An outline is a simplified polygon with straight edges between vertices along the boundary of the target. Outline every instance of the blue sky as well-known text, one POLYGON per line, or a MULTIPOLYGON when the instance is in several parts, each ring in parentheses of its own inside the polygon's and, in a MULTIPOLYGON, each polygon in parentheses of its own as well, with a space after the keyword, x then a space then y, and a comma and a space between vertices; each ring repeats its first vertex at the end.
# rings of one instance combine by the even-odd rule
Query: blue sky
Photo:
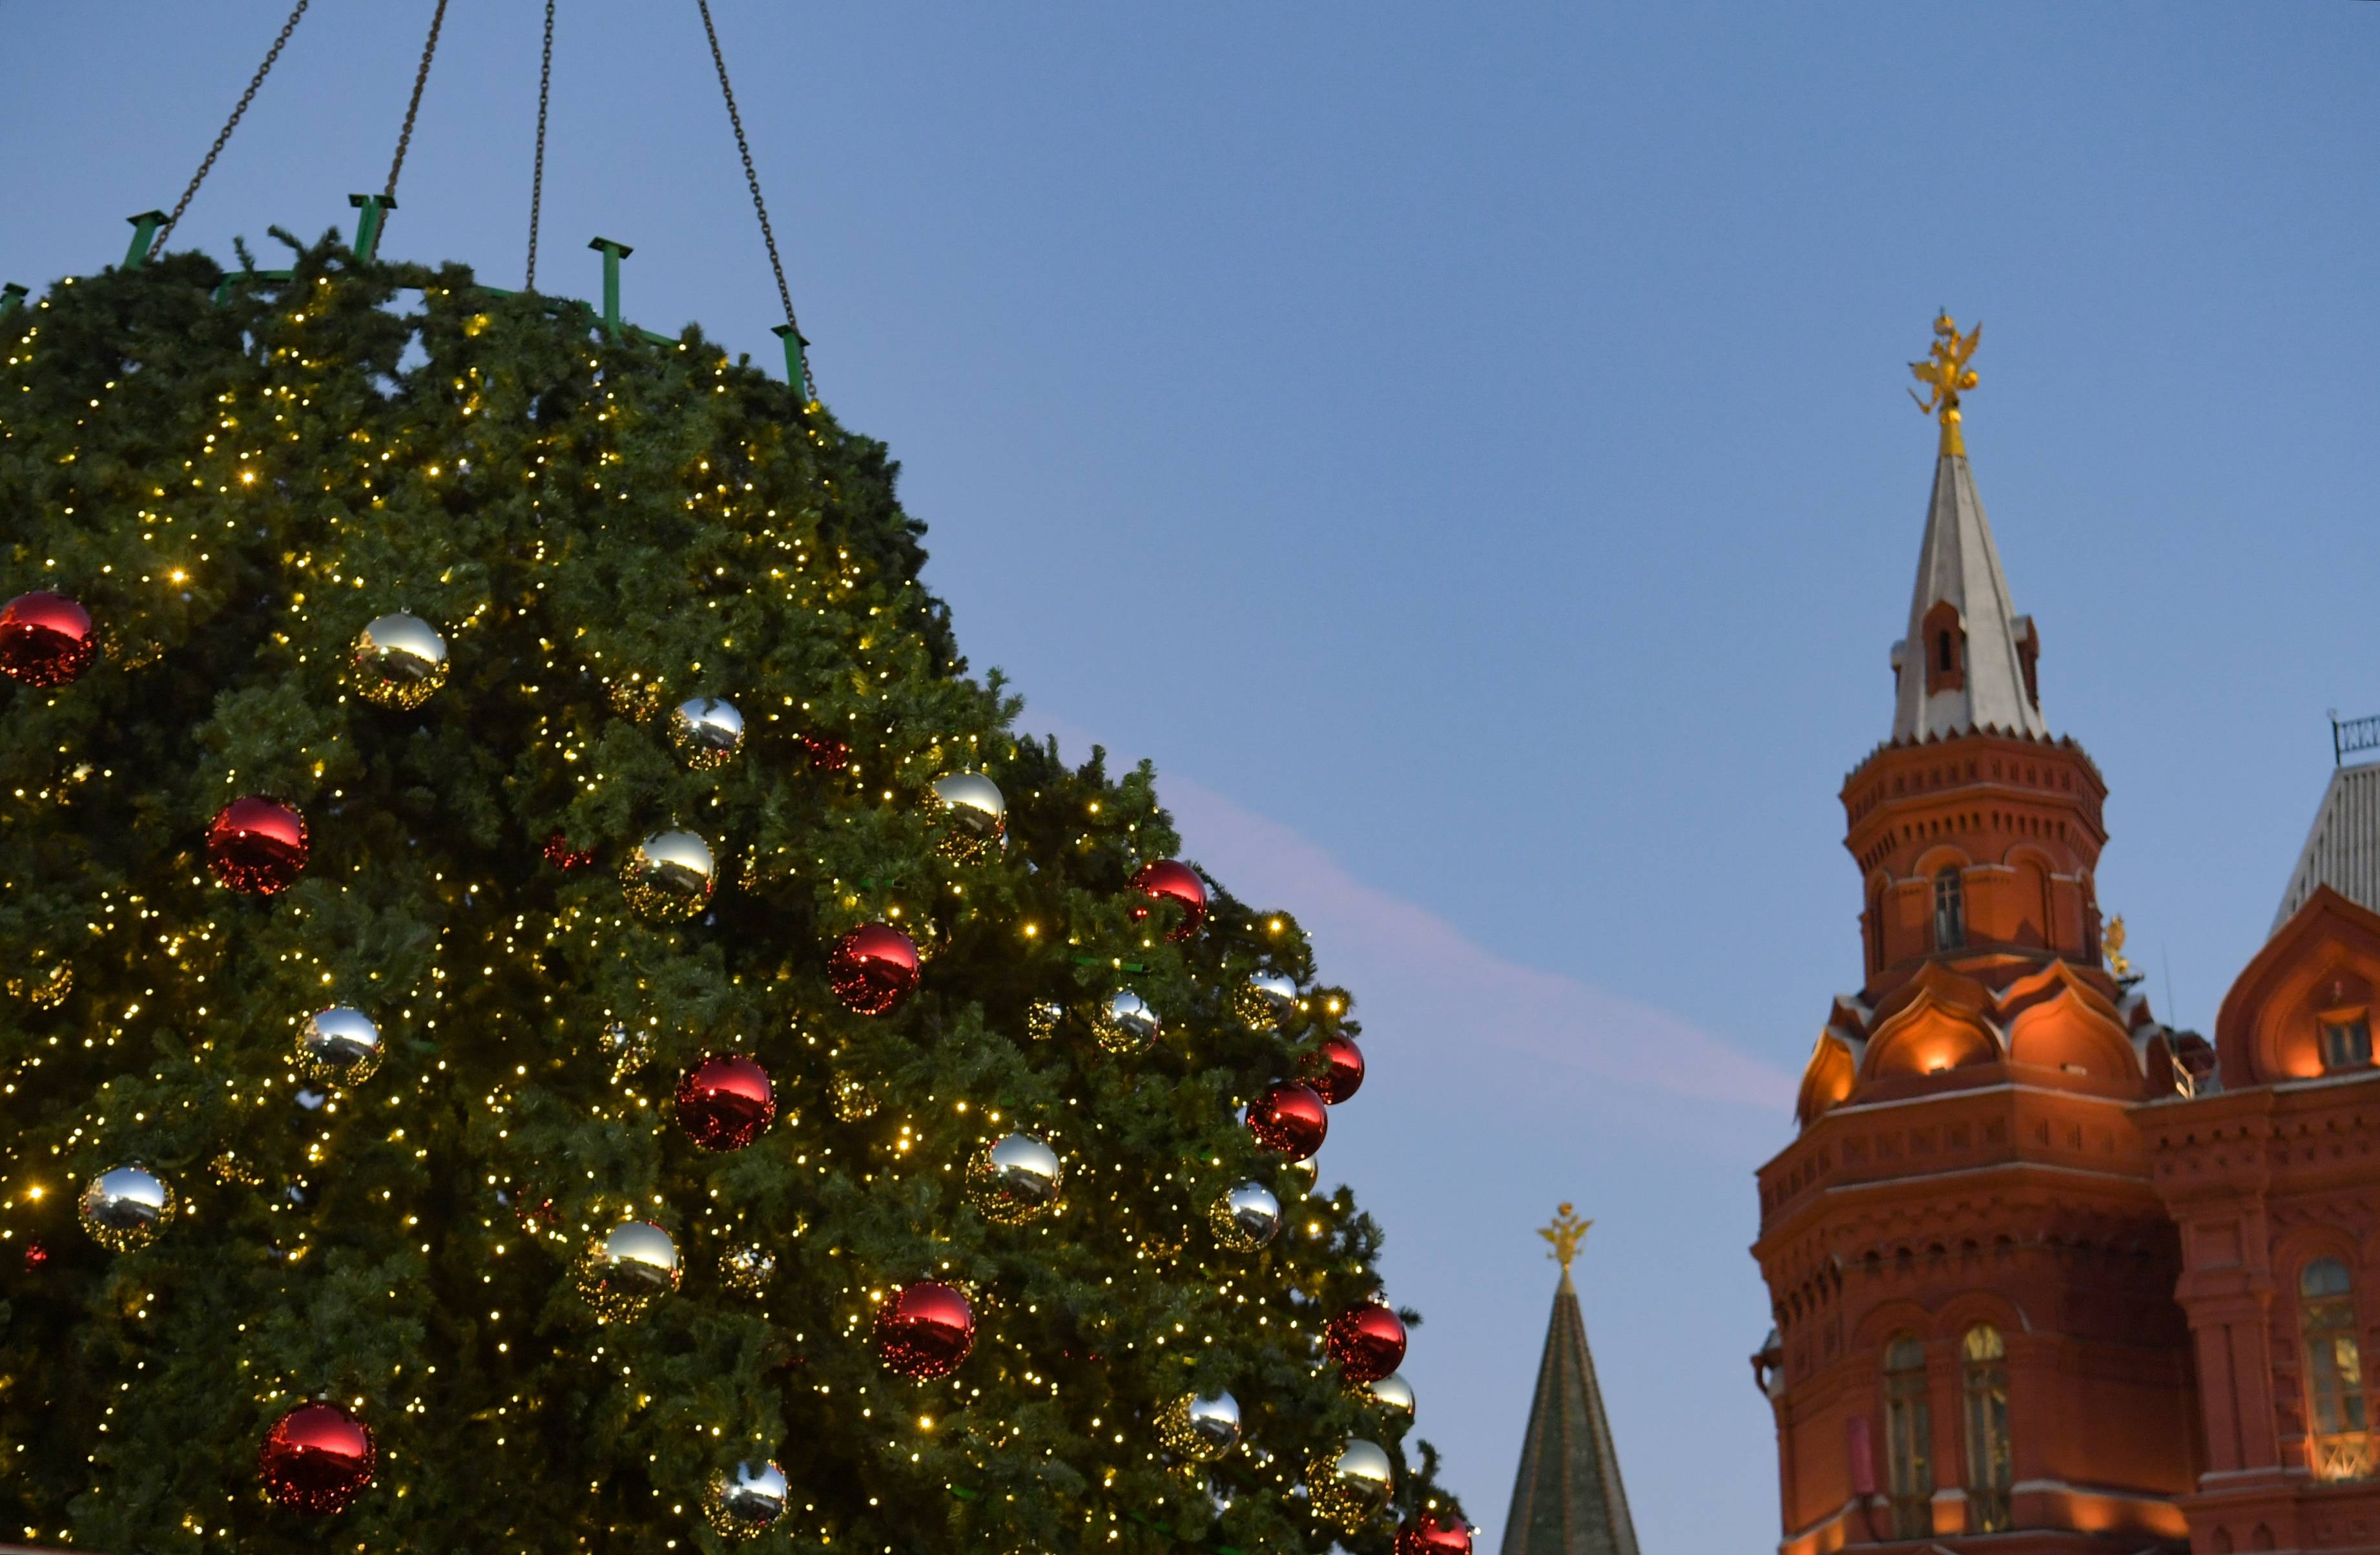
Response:
MULTIPOLYGON (((1251 898, 1295 907, 1363 1002, 1372 1076, 1321 1158, 1387 1220, 1390 1294, 1427 1311, 1407 1373, 1475 1519, 1499 1535, 1553 1277, 1531 1232, 1565 1197, 1598 1220, 1579 1278, 1646 1549, 1755 1550, 1775 1539, 1773 1431, 1744 1360, 1769 1322, 1753 1264, 1754 1167, 1790 1136, 1790 1087, 1831 992, 1857 981, 1856 875, 1840 851, 1840 779, 1889 728, 1888 649, 1904 619, 1934 439, 1900 390, 1937 306, 1987 323, 1967 436, 2018 605, 2041 624, 2044 709, 2097 759, 2111 786, 2102 902, 2127 916, 2155 1004, 2201 1027, 2263 934, 2325 776, 2324 709, 2379 713, 2373 498, 2380 8, 2362 5, 1274 5, 800 6, 715 4, 823 392, 845 421, 892 443, 968 653, 1016 676, 1032 725, 1157 760, 1195 856, 1251 898)), ((627 241, 630 316, 767 352, 774 300, 693 6, 562 0, 541 282, 591 293, 596 232, 627 241)), ((247 0, 201 7, 92 2, 10 10, 0 277, 38 285, 117 259, 130 212, 172 202, 284 13, 247 0)), ((219 253, 273 223, 319 232, 383 177, 430 4, 324 4, 309 17, 176 238, 219 253)), ((455 6, 383 250, 516 281, 524 236, 540 6, 455 6)))

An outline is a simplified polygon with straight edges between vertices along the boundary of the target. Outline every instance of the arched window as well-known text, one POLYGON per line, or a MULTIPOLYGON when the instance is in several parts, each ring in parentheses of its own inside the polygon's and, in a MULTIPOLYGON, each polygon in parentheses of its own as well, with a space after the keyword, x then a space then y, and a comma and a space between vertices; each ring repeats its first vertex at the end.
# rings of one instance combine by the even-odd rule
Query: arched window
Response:
POLYGON ((1964 689, 1964 625, 1956 607, 1948 601, 1937 601, 1926 613, 1912 648, 1925 662, 1927 696, 1964 689))
POLYGON ((1937 872, 1935 882, 1934 942, 1937 952, 1961 948, 1965 942, 1962 882, 1960 869, 1955 866, 1947 866, 1937 872))
POLYGON ((2365 1068, 2372 1065, 2372 1042, 2369 1017, 2363 1011, 2353 1011, 2326 1015, 2320 1020, 2320 1048, 2325 1071, 2336 1073, 2365 1068))
POLYGON ((1925 1363, 1922 1345, 1914 1336, 1901 1335, 1889 1342, 1885 1355, 1886 1425, 1888 1476, 1894 1533, 1896 1538, 1918 1538, 1933 1533, 1930 1504, 1934 1485, 1930 1455, 1930 1413, 1926 1391, 1925 1363))
POLYGON ((2008 1376, 2004 1341, 1997 1329, 1986 1323, 1969 1328, 1962 1340, 1966 1449, 1967 1532, 1998 1532, 2010 1527, 2010 1489, 2012 1480, 2008 1401, 2008 1376))
POLYGON ((2301 1327, 2306 1360, 2310 1466, 2317 1479, 2343 1480, 2373 1477, 2374 1465, 2350 1278, 2347 1266, 2336 1258, 2325 1257, 2309 1262, 2300 1275, 2301 1327))

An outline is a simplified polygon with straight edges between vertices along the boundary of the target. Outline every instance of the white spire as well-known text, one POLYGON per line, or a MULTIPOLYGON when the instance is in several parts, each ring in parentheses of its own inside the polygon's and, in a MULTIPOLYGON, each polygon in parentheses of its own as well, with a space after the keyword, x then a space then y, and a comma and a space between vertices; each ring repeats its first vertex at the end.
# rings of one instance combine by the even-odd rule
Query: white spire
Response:
POLYGON ((1917 571, 1906 638, 1892 650, 1898 693, 1893 739, 1903 742, 1984 729, 2046 737, 2031 671, 2039 647, 2032 618, 2015 613, 1988 523, 1963 452, 1946 450, 1939 456, 1917 571))

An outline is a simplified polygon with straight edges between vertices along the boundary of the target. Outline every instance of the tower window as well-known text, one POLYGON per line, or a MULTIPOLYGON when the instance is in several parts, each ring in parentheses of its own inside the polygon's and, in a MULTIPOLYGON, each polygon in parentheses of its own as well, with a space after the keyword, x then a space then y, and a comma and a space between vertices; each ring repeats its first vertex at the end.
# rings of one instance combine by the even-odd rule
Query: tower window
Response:
POLYGON ((1928 696, 1964 688, 1965 628, 1956 607, 1948 601, 1938 601, 1928 610, 1921 625, 1921 633, 1912 646, 1922 657, 1928 696))
POLYGON ((2372 1048, 2369 1018, 2364 1013, 2325 1017, 2320 1023, 2322 1057, 2325 1070, 2335 1072, 2370 1067, 2372 1061, 2372 1048))
POLYGON ((1890 1341, 1885 1359, 1886 1426, 1889 1489, 1895 1538, 1925 1537, 1932 1532, 1930 1503, 1934 1486, 1930 1454, 1930 1415, 1923 1346, 1915 1337, 1904 1334, 1890 1341))
POLYGON ((2369 1433, 2350 1273, 2340 1260, 2324 1257, 2307 1264, 2300 1276, 2301 1328, 2305 1355, 2310 1466, 2316 1478, 2326 1480, 2365 1479, 2374 1476, 2374 1451, 2369 1433))
POLYGON ((1999 1532, 2010 1527, 2010 1488, 2012 1482, 2012 1458, 2010 1442, 2007 1366, 2004 1341, 1997 1329, 1985 1323, 1970 1328, 1962 1338, 1969 1532, 1999 1532))
POLYGON ((1934 942, 1937 953, 1961 948, 1966 941, 1963 915, 1962 877, 1957 866, 1948 866, 1939 870, 1935 878, 1934 942))

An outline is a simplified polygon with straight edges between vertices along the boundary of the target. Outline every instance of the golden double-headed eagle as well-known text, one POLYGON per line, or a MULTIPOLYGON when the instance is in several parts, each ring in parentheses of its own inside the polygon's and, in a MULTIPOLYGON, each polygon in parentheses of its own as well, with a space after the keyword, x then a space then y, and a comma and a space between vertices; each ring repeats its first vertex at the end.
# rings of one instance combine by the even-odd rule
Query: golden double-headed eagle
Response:
POLYGON ((1552 1225, 1538 1230, 1538 1234, 1553 1245, 1554 1252, 1549 1256, 1559 1261, 1566 1277, 1578 1249, 1593 1221, 1576 1217, 1572 1203, 1561 1203, 1552 1225))
POLYGON ((1935 340, 1925 359, 1909 364, 1913 376, 1929 390, 1922 399, 1913 390, 1911 394, 1922 412, 1937 417, 1941 426, 1941 453, 1965 456, 1961 426, 1960 396, 1962 391, 1973 389, 1979 382, 1978 374, 1967 365, 1980 340, 1981 325, 1963 334, 1945 310, 1934 322, 1935 340))

